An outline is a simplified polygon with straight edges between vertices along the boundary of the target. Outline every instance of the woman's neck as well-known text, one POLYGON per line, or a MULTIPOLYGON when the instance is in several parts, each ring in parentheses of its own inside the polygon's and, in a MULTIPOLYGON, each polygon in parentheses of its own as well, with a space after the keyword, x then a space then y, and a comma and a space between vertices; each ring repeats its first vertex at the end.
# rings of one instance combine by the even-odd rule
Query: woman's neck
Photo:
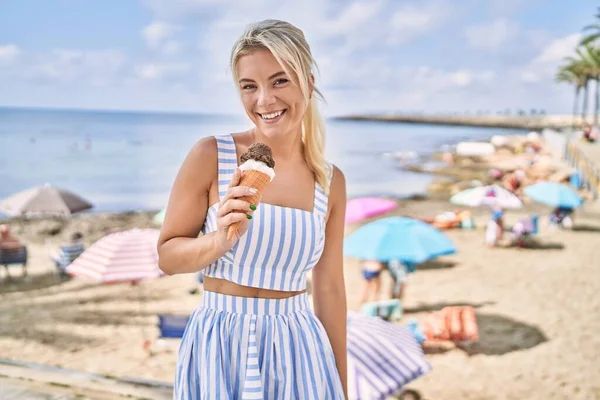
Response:
POLYGON ((253 138, 253 142, 261 142, 269 146, 272 150, 273 158, 276 162, 281 164, 286 163, 294 163, 304 159, 304 148, 303 146, 301 129, 276 138, 268 137, 263 134, 257 129, 255 128, 250 132, 253 138))

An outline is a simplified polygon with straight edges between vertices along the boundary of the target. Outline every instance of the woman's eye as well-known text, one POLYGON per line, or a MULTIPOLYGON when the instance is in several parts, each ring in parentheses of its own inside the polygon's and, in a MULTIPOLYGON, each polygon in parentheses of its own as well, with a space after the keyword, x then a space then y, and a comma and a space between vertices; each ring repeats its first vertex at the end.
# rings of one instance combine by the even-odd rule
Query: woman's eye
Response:
POLYGON ((289 80, 285 78, 280 78, 282 79, 278 79, 275 81, 275 85, 280 84, 284 84, 288 82, 289 82, 289 80))
POLYGON ((255 88, 255 86, 250 84, 242 86, 242 89, 245 90, 250 90, 255 88))

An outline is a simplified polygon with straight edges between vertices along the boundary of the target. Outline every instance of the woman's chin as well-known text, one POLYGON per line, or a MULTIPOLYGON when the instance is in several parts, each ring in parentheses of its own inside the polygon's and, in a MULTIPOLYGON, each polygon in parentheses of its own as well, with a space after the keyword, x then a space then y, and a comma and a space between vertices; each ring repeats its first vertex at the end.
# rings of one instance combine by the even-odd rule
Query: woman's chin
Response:
POLYGON ((265 136, 269 137, 273 137, 273 138, 281 136, 285 134, 290 130, 288 124, 282 123, 278 123, 276 124, 259 124, 258 126, 260 130, 265 136))

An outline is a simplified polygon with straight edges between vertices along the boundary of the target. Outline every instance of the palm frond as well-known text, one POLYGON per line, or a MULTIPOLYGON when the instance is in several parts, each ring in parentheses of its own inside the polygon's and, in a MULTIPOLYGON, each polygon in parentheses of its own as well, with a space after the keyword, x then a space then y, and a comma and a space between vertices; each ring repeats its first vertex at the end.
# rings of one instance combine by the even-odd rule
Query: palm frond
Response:
POLYGON ((591 44, 599 40, 600 38, 600 33, 597 33, 589 35, 583 37, 580 42, 580 45, 586 45, 591 44))

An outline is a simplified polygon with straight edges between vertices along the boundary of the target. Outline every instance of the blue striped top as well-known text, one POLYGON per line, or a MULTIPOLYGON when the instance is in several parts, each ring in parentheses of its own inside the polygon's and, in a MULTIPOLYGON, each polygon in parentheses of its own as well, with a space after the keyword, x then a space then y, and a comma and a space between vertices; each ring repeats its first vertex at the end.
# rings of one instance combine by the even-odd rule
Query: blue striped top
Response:
MULTIPOLYGON (((306 275, 318 262, 324 249, 325 235, 325 221, 328 199, 320 185, 315 182, 314 208, 311 212, 305 210, 263 203, 259 203, 250 222, 248 230, 233 247, 230 251, 202 270, 204 275, 228 280, 240 285, 273 290, 292 291, 304 290, 306 286, 306 275)), ((231 135, 216 136, 218 151, 218 182, 220 199, 225 195, 237 164, 237 158, 234 140, 231 135)), ((202 231, 204 234, 217 230, 216 216, 218 203, 209 207, 202 231)), ((329 181, 331 179, 333 169, 329 163, 329 181)))

